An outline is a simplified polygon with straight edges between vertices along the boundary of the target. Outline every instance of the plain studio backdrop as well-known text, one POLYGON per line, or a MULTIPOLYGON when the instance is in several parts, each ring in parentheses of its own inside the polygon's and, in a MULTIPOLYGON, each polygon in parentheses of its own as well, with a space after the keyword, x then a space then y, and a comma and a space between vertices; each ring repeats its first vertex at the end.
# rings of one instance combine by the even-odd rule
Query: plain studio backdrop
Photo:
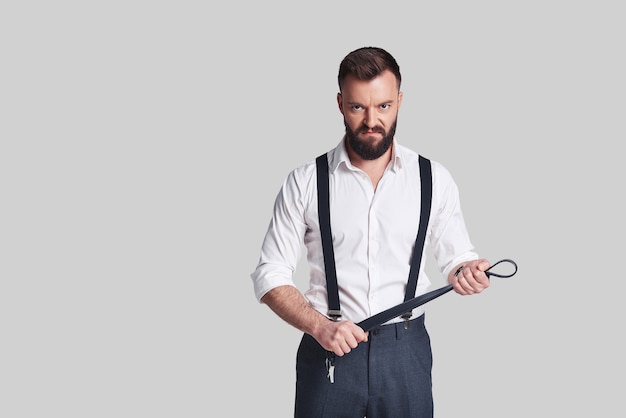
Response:
MULTIPOLYGON (((288 171, 337 145, 344 131, 336 101, 338 64, 347 53, 362 46, 382 46, 396 57, 402 69, 404 100, 398 119, 397 141, 447 166, 459 185, 464 216, 477 251, 488 259, 513 258, 520 267, 514 279, 496 280, 484 294, 467 298, 451 293, 427 304, 427 324, 433 343, 436 417, 624 417, 621 395, 624 361, 623 322, 624 176, 622 148, 625 139, 626 81, 624 7, 620 1, 327 2, 262 2, 134 1, 3 2, 0 13, 0 417, 292 417, 295 382, 295 353, 301 335, 254 299, 251 278, 276 195, 288 171)), ((295 272, 297 285, 304 289, 308 272, 304 262, 295 272)), ((445 284, 431 262, 428 269, 435 288, 445 284)))

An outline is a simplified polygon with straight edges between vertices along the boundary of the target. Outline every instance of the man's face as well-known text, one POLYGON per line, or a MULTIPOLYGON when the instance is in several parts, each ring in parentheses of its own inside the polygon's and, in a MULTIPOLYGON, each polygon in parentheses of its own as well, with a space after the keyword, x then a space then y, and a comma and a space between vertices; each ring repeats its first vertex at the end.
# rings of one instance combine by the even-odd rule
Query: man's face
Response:
POLYGON ((394 75, 388 70, 370 81, 364 81, 349 77, 344 81, 341 92, 337 97, 339 108, 344 117, 344 122, 349 147, 362 159, 373 160, 383 155, 391 146, 395 132, 398 112, 402 99, 402 93, 398 91, 397 81, 394 75))

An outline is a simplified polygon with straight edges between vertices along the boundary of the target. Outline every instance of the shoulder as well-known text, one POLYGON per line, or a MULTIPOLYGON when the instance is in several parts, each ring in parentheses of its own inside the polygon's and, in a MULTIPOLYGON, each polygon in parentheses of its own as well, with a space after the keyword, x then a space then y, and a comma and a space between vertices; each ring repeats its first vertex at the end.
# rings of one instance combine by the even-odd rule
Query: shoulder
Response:
POLYGON ((420 157, 427 159, 430 163, 433 180, 440 179, 444 181, 449 181, 453 179, 450 172, 443 164, 427 155, 420 154, 413 150, 400 144, 396 144, 397 148, 397 155, 401 160, 403 165, 404 165, 411 170, 419 170, 420 162, 420 157))
POLYGON ((314 159, 298 166, 290 171, 287 175, 282 186, 282 194, 288 196, 293 199, 304 200, 310 200, 312 197, 311 193, 314 191, 317 186, 316 175, 316 163, 314 159))
POLYGON ((292 170, 289 176, 300 183, 308 183, 316 177, 316 164, 315 160, 311 160, 299 166, 292 170))

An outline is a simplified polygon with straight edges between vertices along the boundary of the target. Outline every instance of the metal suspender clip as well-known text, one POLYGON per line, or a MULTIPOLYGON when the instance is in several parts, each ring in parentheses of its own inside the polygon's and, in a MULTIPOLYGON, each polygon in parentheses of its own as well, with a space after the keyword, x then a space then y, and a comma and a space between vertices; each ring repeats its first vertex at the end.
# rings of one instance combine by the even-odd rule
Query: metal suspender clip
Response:
POLYGON ((337 322, 342 316, 342 311, 340 310, 332 310, 332 309, 328 311, 328 315, 331 319, 333 321, 337 322))
POLYGON ((412 311, 409 311, 401 315, 401 318, 404 319, 404 328, 405 330, 409 328, 410 323, 409 321, 412 316, 412 311))

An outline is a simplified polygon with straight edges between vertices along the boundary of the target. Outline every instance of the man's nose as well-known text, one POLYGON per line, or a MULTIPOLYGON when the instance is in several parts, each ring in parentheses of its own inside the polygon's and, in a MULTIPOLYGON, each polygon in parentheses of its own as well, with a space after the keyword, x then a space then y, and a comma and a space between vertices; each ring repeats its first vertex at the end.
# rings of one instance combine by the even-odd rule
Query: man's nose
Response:
POLYGON ((363 122, 365 126, 366 126, 371 129, 372 128, 376 126, 377 122, 375 112, 374 112, 369 111, 365 113, 365 117, 363 122))

